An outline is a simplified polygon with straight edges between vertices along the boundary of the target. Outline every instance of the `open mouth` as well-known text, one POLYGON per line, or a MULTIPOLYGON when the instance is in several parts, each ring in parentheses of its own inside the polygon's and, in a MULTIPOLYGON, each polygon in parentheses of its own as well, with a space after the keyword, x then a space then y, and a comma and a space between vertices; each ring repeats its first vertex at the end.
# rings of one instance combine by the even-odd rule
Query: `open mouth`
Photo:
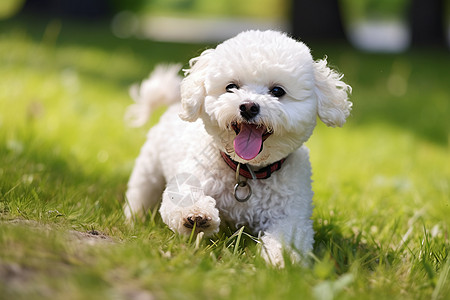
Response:
POLYGON ((231 124, 232 129, 236 132, 236 136, 233 143, 235 152, 238 156, 245 160, 250 160, 254 158, 262 151, 263 147, 263 143, 272 133, 272 131, 267 129, 264 125, 253 124, 247 123, 239 123, 235 122, 231 124))

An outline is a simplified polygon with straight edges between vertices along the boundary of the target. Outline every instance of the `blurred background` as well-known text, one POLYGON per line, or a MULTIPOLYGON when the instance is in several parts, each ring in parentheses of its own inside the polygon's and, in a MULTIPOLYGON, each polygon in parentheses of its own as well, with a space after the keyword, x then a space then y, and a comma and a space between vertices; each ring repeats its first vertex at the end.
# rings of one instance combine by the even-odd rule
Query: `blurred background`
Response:
POLYGON ((69 0, 2 0, 0 7, 0 19, 10 18, 20 13, 37 14, 51 17, 87 19, 111 18, 111 29, 115 35, 121 38, 146 38, 155 40, 193 42, 217 42, 230 37, 245 29, 277 29, 289 32, 306 41, 321 39, 346 40, 359 49, 370 51, 398 52, 406 50, 415 45, 450 45, 450 6, 448 0, 320 0, 316 1, 300 0, 218 0, 214 1, 202 0, 87 0, 73 1, 69 0))

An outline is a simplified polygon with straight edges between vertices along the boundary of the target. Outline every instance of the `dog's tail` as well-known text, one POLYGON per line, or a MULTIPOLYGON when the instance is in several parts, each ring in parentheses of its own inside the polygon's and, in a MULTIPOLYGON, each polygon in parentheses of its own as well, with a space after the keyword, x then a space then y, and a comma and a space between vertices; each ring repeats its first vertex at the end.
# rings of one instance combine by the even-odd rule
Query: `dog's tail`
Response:
POLYGON ((150 117, 152 112, 159 106, 164 105, 168 106, 172 104, 180 101, 180 85, 182 78, 177 74, 181 68, 181 64, 174 64, 172 65, 158 65, 147 79, 143 80, 139 86, 139 84, 135 84, 131 87, 129 92, 135 103, 129 106, 125 114, 125 120, 128 125, 134 127, 138 127, 144 125, 150 117))

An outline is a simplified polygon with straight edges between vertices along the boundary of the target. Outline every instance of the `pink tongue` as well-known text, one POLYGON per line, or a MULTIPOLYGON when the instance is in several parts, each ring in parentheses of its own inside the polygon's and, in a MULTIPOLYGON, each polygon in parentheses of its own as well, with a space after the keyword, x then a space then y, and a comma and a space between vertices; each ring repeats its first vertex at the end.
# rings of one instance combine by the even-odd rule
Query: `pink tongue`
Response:
POLYGON ((256 125, 248 124, 242 124, 239 133, 234 140, 234 145, 235 153, 240 157, 245 160, 251 160, 259 154, 261 148, 262 142, 262 135, 264 134, 265 130, 263 126, 256 127, 256 125))

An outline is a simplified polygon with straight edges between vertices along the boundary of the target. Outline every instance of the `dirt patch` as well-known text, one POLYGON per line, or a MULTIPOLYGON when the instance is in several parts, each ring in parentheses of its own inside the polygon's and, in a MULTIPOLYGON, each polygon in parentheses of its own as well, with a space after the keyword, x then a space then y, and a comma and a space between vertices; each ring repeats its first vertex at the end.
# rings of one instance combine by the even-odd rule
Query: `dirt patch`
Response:
POLYGON ((85 232, 78 231, 74 230, 70 230, 68 231, 69 237, 69 239, 75 242, 77 242, 90 245, 107 244, 114 244, 115 242, 112 238, 103 233, 100 232, 96 230, 92 230, 85 232))
POLYGON ((41 223, 37 221, 15 218, 17 219, 13 219, 0 221, 0 223, 27 227, 31 230, 48 231, 58 231, 62 233, 66 232, 67 237, 70 241, 78 243, 90 245, 105 244, 112 244, 116 242, 113 239, 104 233, 96 230, 83 231, 71 230, 67 230, 63 228, 59 228, 55 225, 41 223))
MULTIPOLYGON (((13 299, 20 295, 26 298, 30 298, 34 295, 40 298, 53 298, 55 291, 47 278, 54 277, 72 279, 72 268, 88 266, 96 263, 96 252, 91 252, 90 249, 107 247, 121 243, 99 230, 80 231, 66 228, 57 224, 47 224, 32 220, 17 219, 0 220, 0 226, 19 227, 29 231, 31 235, 38 232, 43 234, 43 240, 47 237, 53 238, 64 246, 61 247, 62 254, 55 253, 46 255, 38 251, 38 256, 49 260, 42 262, 48 266, 35 265, 33 258, 28 257, 28 261, 22 261, 19 256, 15 257, 15 261, 3 261, 0 257, 0 290, 5 292, 6 299, 13 299)), ((131 300, 151 300, 155 299, 152 293, 140 287, 138 283, 125 277, 118 277, 118 272, 111 272, 112 276, 106 274, 104 280, 110 284, 110 293, 120 299, 131 300)))
POLYGON ((13 219, 10 219, 0 220, 0 222, 8 225, 27 226, 32 229, 37 229, 35 228, 42 229, 51 229, 50 225, 44 224, 33 220, 29 220, 17 218, 13 219))
POLYGON ((52 290, 47 285, 39 284, 39 274, 36 273, 36 271, 24 266, 14 263, 0 262, 0 287, 3 285, 5 295, 5 299, 11 299, 16 298, 16 296, 20 294, 25 295, 39 295, 43 298, 50 298, 52 294, 52 290))
POLYGON ((0 261, 0 281, 3 282, 7 282, 9 286, 10 285, 19 286, 23 283, 29 280, 33 275, 33 271, 26 268, 15 263, 1 263, 0 261))

